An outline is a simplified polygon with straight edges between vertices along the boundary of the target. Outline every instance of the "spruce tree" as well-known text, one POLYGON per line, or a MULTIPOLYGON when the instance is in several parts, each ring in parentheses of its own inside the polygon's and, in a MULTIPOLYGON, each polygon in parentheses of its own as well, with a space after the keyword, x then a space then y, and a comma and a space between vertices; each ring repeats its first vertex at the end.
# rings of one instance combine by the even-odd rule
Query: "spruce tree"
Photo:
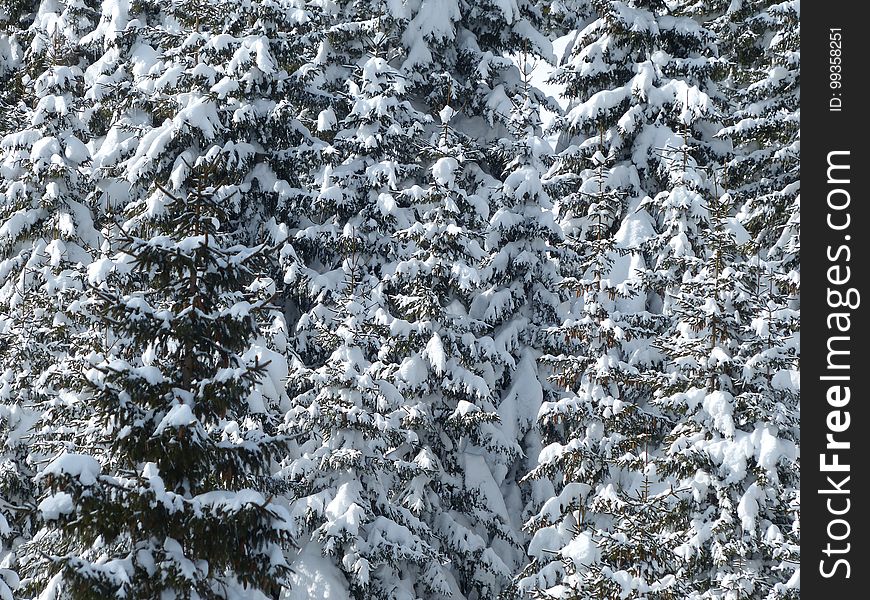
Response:
POLYGON ((552 78, 574 102, 557 124, 563 146, 551 175, 562 191, 557 207, 568 241, 562 267, 568 309, 551 331, 550 349, 554 383, 565 392, 543 408, 538 422, 548 444, 530 477, 552 486, 550 497, 540 498, 537 513, 526 524, 534 534, 529 549, 534 561, 518 581, 520 586, 541 594, 563 592, 585 597, 679 597, 679 559, 663 542, 673 534, 667 521, 656 517, 667 505, 668 481, 656 474, 655 463, 669 418, 651 402, 655 386, 643 374, 660 368, 662 357, 650 344, 667 324, 662 286, 646 274, 656 268, 656 249, 649 245, 665 222, 657 220, 657 203, 667 196, 673 162, 683 144, 696 139, 702 155, 718 156, 725 149, 711 138, 718 129, 718 65, 713 35, 694 20, 658 2, 593 2, 578 8, 571 53, 552 78))
POLYGON ((743 555, 756 574, 757 584, 749 593, 767 598, 799 598, 800 530, 799 522, 800 494, 799 432, 800 414, 798 377, 799 371, 799 317, 796 300, 799 294, 799 284, 792 278, 793 272, 782 269, 783 261, 761 261, 752 256, 743 266, 750 316, 743 324, 740 347, 735 356, 739 377, 735 379, 735 406, 747 429, 754 424, 756 431, 761 431, 768 447, 758 453, 755 481, 738 503, 738 514, 744 534, 749 532, 747 546, 743 555))
MULTIPOLYGON (((0 545, 0 599, 11 600, 13 590, 17 588, 19 579, 14 567, 14 556, 11 551, 17 535, 13 527, 18 517, 17 499, 30 496, 26 470, 22 473, 22 467, 25 461, 23 444, 15 442, 15 432, 22 423, 16 412, 19 408, 4 397, 0 409, 0 474, 0 545)), ((20 62, 22 51, 18 38, 20 34, 17 12, 10 14, 8 10, 0 18, 0 76, 5 80, 11 80, 20 62)), ((13 117, 18 98, 8 86, 0 92, 0 136, 4 137, 18 128, 19 119, 13 117)), ((14 325, 4 310, 0 316, 0 331, 4 332, 14 325)), ((8 340, 4 340, 0 345, 0 351, 5 354, 8 340)))
POLYGON ((728 44, 729 36, 723 36, 731 73, 729 83, 734 89, 731 116, 719 135, 730 139, 735 147, 734 155, 727 167, 736 199, 742 203, 740 218, 759 244, 762 255, 775 243, 791 214, 798 211, 800 187, 800 56, 799 3, 746 2, 741 4, 738 15, 727 13, 723 19, 739 22, 739 36, 728 44))
POLYGON ((623 593, 623 582, 629 573, 639 591, 667 598, 674 580, 673 559, 659 552, 662 520, 651 463, 662 428, 662 418, 648 403, 650 388, 641 381, 640 372, 655 366, 648 344, 663 320, 645 310, 645 293, 638 276, 645 270, 642 256, 618 218, 624 213, 624 195, 619 189, 620 171, 607 165, 611 160, 600 151, 592 156, 591 168, 581 172, 585 180, 578 193, 564 198, 561 208, 571 228, 563 264, 562 289, 575 299, 562 323, 548 329, 550 353, 542 359, 552 367, 555 388, 565 390, 557 399, 544 405, 540 414, 547 442, 537 467, 526 477, 531 481, 554 481, 555 493, 525 525, 535 534, 529 549, 533 559, 518 585, 546 597, 547 590, 561 589, 602 598, 623 593))
POLYGON ((660 382, 654 403, 671 419, 662 452, 655 460, 657 474, 670 482, 672 549, 683 561, 684 594, 690 597, 717 597, 723 593, 739 597, 776 597, 793 593, 794 547, 794 470, 796 458, 794 389, 791 377, 794 362, 793 313, 776 302, 778 286, 753 254, 754 246, 737 219, 734 198, 725 191, 722 170, 710 170, 681 192, 684 205, 672 204, 672 230, 658 266, 669 272, 665 313, 671 315, 671 325, 656 342, 667 360, 660 373, 651 376, 660 382), (784 335, 773 344, 768 327, 784 335), (768 302, 760 301, 762 281, 767 289, 768 302))
POLYGON ((504 7, 487 4, 463 12, 452 2, 433 12, 434 5, 408 6, 347 2, 325 16, 325 33, 302 77, 320 92, 320 101, 327 104, 318 114, 317 135, 327 143, 317 159, 324 165, 311 171, 319 192, 295 194, 294 211, 302 216, 286 250, 289 282, 300 292, 298 303, 304 310, 295 344, 303 362, 315 370, 328 360, 316 330, 333 330, 342 321, 342 265, 352 253, 360 273, 371 280, 367 297, 378 317, 381 352, 365 358, 399 389, 413 418, 407 423, 420 441, 417 446, 398 448, 389 455, 410 460, 415 454, 431 462, 432 475, 416 476, 410 492, 398 489, 392 501, 412 508, 434 533, 431 543, 452 565, 446 578, 454 594, 490 596, 503 588, 520 558, 517 523, 511 523, 499 487, 518 448, 496 428, 498 397, 509 379, 506 366, 517 359, 488 348, 487 325, 469 317, 470 302, 479 290, 477 270, 484 256, 473 232, 490 213, 488 187, 499 185, 473 138, 456 134, 467 124, 487 119, 501 128, 499 98, 503 96, 502 79, 513 63, 499 56, 516 36, 493 26, 523 22, 520 13, 507 15, 504 7), (426 376, 409 371, 411 363, 425 366, 426 376), (507 363, 488 365, 484 355, 507 363), (465 279, 459 283, 450 281, 456 274, 465 279), (433 435, 432 429, 444 429, 444 435, 433 435), (510 562, 500 559, 509 548, 510 562), (453 259, 465 266, 448 266, 453 259))
MULTIPOLYGON (((297 458, 286 468, 294 498, 292 515, 304 547, 298 566, 304 577, 311 578, 310 570, 324 567, 307 565, 305 555, 326 556, 344 573, 346 591, 335 590, 352 598, 384 598, 447 597, 452 594, 432 530, 420 517, 419 507, 405 501, 435 470, 411 428, 415 418, 394 386, 382 377, 383 365, 370 359, 378 354, 383 332, 375 317, 375 305, 371 299, 373 277, 364 273, 351 253, 344 264, 346 292, 336 300, 334 320, 323 321, 317 342, 331 354, 320 368, 296 368, 291 379, 294 406, 287 414, 287 428, 300 438, 297 458)), ((290 588, 291 597, 305 598, 317 593, 311 580, 303 578, 290 588)))
POLYGON ((397 232, 404 253, 384 282, 390 302, 390 329, 393 333, 382 354, 409 409, 415 413, 414 426, 422 447, 421 454, 433 463, 435 472, 417 480, 412 494, 405 499, 432 527, 442 550, 451 563, 450 571, 463 597, 486 597, 498 594, 508 583, 520 546, 500 485, 506 479, 508 461, 518 450, 515 438, 502 432, 494 391, 513 361, 506 348, 500 348, 483 316, 484 303, 475 301, 483 292, 479 264, 485 254, 479 234, 490 208, 480 193, 481 173, 473 143, 448 126, 454 110, 448 105, 441 110, 442 128, 432 135, 432 145, 424 157, 430 162, 427 187, 414 186, 403 192, 401 199, 408 204, 414 218, 410 225, 397 232))
POLYGON ((299 165, 294 178, 311 186, 288 190, 281 200, 282 221, 276 231, 287 231, 283 254, 290 302, 300 314, 292 349, 299 355, 291 374, 291 407, 285 424, 298 440, 285 471, 294 495, 291 506, 302 551, 294 564, 301 571, 289 593, 306 598, 308 563, 325 564, 340 574, 337 585, 353 598, 441 597, 451 594, 437 544, 428 524, 401 502, 412 479, 424 476, 432 467, 413 461, 417 443, 401 396, 387 380, 378 351, 389 335, 379 314, 385 305, 379 278, 397 251, 388 233, 409 222, 397 196, 402 182, 414 173, 414 140, 428 118, 412 107, 405 94, 410 85, 405 74, 394 66, 402 51, 401 34, 408 19, 377 4, 347 2, 315 17, 322 30, 311 32, 317 43, 306 57, 311 61, 296 74, 315 103, 309 108, 310 160, 299 165))
POLYGON ((411 1, 9 0, 0 10, 0 183, 0 597, 314 598, 796 598, 799 594, 799 4, 757 0, 411 1), (543 86, 534 66, 555 73, 543 86), (541 90, 563 95, 564 110, 541 90))
POLYGON ((742 315, 742 333, 735 357, 735 412, 748 429, 753 423, 771 434, 767 446, 784 450, 775 467, 770 459, 755 469, 762 493, 744 495, 737 507, 744 525, 749 531, 739 560, 746 561, 753 577, 733 576, 727 587, 739 594, 748 589, 760 597, 795 597, 800 593, 796 567, 799 560, 799 467, 799 435, 795 428, 799 418, 798 387, 794 378, 799 358, 799 326, 800 286, 799 149, 800 145, 799 6, 793 3, 747 2, 738 4, 699 3, 690 9, 707 14, 711 27, 717 34, 729 71, 731 115, 719 135, 733 142, 734 150, 725 168, 730 191, 738 208, 734 216, 754 239, 742 249, 745 257, 736 266, 749 301, 742 315))
POLYGON ((222 188, 211 185, 227 166, 217 157, 193 163, 181 197, 157 184, 149 203, 141 202, 125 228, 115 268, 129 271, 118 285, 104 285, 92 291, 116 347, 88 356, 81 366, 79 382, 65 391, 88 403, 92 411, 88 425, 96 445, 107 450, 95 456, 84 447, 60 451, 37 475, 43 492, 38 508, 45 527, 31 544, 41 557, 28 564, 30 590, 73 598, 156 597, 165 594, 179 598, 274 597, 288 570, 281 550, 289 541, 287 514, 267 491, 272 459, 287 444, 283 438, 270 433, 267 417, 252 399, 270 368, 254 347, 263 316, 269 313, 273 283, 264 277, 265 248, 225 243, 220 224, 230 221, 222 188))
POLYGON ((8 33, 1 42, 4 57, 0 67, 7 82, 0 101, 4 115, 0 145, 0 294, 0 438, 0 534, 3 546, 3 566, 19 566, 26 560, 21 545, 35 533, 33 514, 36 492, 32 479, 43 449, 31 439, 40 419, 58 400, 58 390, 69 376, 65 366, 67 355, 75 352, 75 339, 90 327, 81 303, 87 267, 99 240, 86 200, 90 192, 87 106, 81 94, 89 59, 81 40, 93 26, 91 7, 83 2, 40 2, 29 6, 15 2, 3 14, 8 33))

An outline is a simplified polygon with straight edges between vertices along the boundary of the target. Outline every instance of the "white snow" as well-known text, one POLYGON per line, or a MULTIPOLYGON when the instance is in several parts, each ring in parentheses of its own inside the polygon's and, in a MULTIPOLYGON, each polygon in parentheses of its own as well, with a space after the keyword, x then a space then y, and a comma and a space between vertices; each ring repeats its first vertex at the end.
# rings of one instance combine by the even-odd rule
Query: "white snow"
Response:
POLYGON ((504 181, 504 189, 505 193, 511 194, 518 198, 526 197, 531 198, 535 198, 545 195, 539 174, 533 167, 521 167, 510 174, 504 181))
POLYGON ((75 479, 83 486, 90 486, 95 484, 100 473, 101 468, 96 459, 91 456, 81 454, 65 453, 55 458, 52 462, 47 465, 39 475, 42 478, 48 475, 60 476, 68 476, 75 479))
POLYGON ((324 557, 317 542, 311 541, 306 544, 291 563, 290 586, 284 589, 281 596, 281 600, 311 600, 315 598, 319 600, 345 600, 348 596, 348 584, 342 572, 331 559, 324 557))
POLYGON ((217 94, 218 98, 225 99, 227 95, 237 91, 240 89, 238 81, 228 76, 224 76, 210 88, 210 91, 217 94))
POLYGON ((737 514, 744 532, 748 533, 754 538, 756 534, 755 527, 759 508, 759 500, 763 500, 766 494, 763 489, 756 484, 752 483, 739 501, 737 508, 737 514))
POLYGON ((439 112, 439 118, 442 124, 447 125, 456 113, 456 111, 448 104, 443 107, 439 112))
POLYGON ((516 368, 509 390, 499 406, 498 411, 506 438, 514 440, 519 439, 520 433, 526 431, 534 424, 543 401, 543 391, 539 378, 535 362, 531 353, 525 353, 516 368))
POLYGON ((207 140, 211 140, 223 127, 213 101, 207 97, 197 97, 191 94, 179 94, 177 98, 180 103, 187 106, 179 110, 174 120, 175 125, 180 128, 180 124, 187 123, 201 131, 207 140))
POLYGON ((428 377, 428 370, 425 361, 419 355, 415 355, 403 358, 398 370, 399 375, 410 387, 415 387, 425 382, 428 377))
POLYGON ((317 124, 317 131, 323 132, 332 131, 336 128, 337 122, 336 116, 332 108, 327 108, 318 113, 317 124))
POLYGON ((57 520, 60 516, 72 513, 75 509, 72 496, 66 492, 58 492, 43 499, 38 505, 38 509, 44 519, 48 521, 57 520))
POLYGON ((725 223, 725 229, 734 237, 734 241, 738 244, 745 244, 751 240, 751 236, 739 221, 733 217, 727 217, 725 223))
POLYGON ((796 392, 800 392, 800 372, 793 369, 781 369, 774 374, 771 380, 771 386, 776 389, 796 392))
POLYGON ((436 161, 432 168, 432 173, 434 178, 438 184, 447 187, 451 187, 455 184, 456 172, 459 167, 458 161, 451 157, 442 157, 436 161))
POLYGON ((427 344, 423 353, 423 357, 427 359, 437 374, 441 375, 445 372, 447 365, 447 360, 442 341, 438 333, 434 333, 427 344))
POLYGON ((90 159, 90 153, 84 143, 82 143, 79 139, 72 135, 68 135, 63 139, 65 157, 74 164, 81 164, 90 159))
POLYGON ((175 404, 160 421, 154 431, 155 435, 160 435, 165 429, 170 428, 174 429, 188 426, 196 422, 197 420, 190 406, 186 404, 175 404))
POLYGON ((492 473, 483 456, 466 452, 463 461, 464 466, 463 470, 466 486, 489 511, 509 522, 510 518, 501 490, 493 477, 492 473))
POLYGON ((584 531, 578 534, 560 550, 559 554, 564 557, 571 560, 577 569, 581 569, 598 561, 600 557, 600 553, 597 546, 588 533, 584 531))
POLYGON ((154 366, 143 366, 133 369, 131 372, 146 381, 150 385, 157 385, 164 382, 164 378, 160 369, 154 366))
POLYGON ((327 532, 333 535, 341 535, 345 532, 355 536, 358 532, 364 517, 364 510, 359 504, 361 489, 360 483, 354 479, 345 482, 338 486, 334 497, 327 505, 324 512, 329 521, 327 532))
POLYGON ((257 343, 252 345, 250 349, 243 354, 242 359, 249 364, 255 363, 265 368, 265 376, 260 380, 260 384, 252 391, 248 399, 248 403, 253 411, 263 413, 267 412, 266 407, 266 402, 274 406, 279 405, 286 395, 286 387, 289 371, 287 357, 267 347, 265 343, 257 343))
POLYGON ((52 162, 52 158, 59 155, 61 151, 59 142, 55 137, 47 136, 35 142, 31 148, 30 155, 30 160, 34 163, 48 163, 52 162))
POLYGON ((638 209, 627 216, 622 222, 619 229, 614 237, 617 247, 629 249, 636 248, 640 248, 643 243, 655 237, 656 233, 652 218, 646 210, 638 209))

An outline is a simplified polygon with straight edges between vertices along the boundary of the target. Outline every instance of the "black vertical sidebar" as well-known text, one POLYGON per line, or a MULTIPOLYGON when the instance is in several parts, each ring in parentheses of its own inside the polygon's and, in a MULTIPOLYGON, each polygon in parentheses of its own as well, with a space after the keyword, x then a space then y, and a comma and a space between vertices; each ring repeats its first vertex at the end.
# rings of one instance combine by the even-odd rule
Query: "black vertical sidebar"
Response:
POLYGON ((801 17, 801 80, 803 85, 801 107, 801 280, 801 587, 804 598, 861 598, 868 593, 866 557, 870 548, 866 524, 870 501, 870 417, 867 410, 867 361, 865 314, 870 308, 870 294, 867 285, 870 237, 865 233, 870 223, 870 213, 865 206, 865 190, 870 173, 865 146, 867 113, 870 102, 861 80, 867 75, 863 55, 870 39, 858 2, 806 2, 801 17))

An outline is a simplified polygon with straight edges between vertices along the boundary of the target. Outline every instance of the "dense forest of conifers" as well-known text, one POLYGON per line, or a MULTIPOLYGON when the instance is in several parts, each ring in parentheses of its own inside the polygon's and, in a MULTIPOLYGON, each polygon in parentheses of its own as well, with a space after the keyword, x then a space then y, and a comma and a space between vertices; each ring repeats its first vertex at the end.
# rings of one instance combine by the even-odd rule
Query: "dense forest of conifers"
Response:
POLYGON ((504 598, 579 600, 769 600, 799 597, 799 236, 800 0, 0 0, 0 599, 153 600, 494 600, 504 598))

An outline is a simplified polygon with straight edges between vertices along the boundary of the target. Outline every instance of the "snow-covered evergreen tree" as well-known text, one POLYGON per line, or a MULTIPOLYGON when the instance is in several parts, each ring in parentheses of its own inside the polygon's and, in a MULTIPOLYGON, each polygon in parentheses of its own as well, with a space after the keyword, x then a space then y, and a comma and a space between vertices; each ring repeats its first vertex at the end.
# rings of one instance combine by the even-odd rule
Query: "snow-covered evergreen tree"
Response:
POLYGON ((479 233, 490 210, 480 191, 482 173, 475 161, 474 144, 451 130, 448 123, 453 113, 449 105, 442 110, 443 130, 434 134, 429 181, 427 187, 413 186, 401 194, 415 218, 398 233, 404 253, 384 282, 390 301, 390 338, 381 355, 388 361, 398 390, 405 396, 407 409, 417 414, 414 423, 422 453, 436 470, 415 482, 416 488, 404 501, 430 522, 463 598, 495 596, 509 581, 522 544, 516 533, 500 484, 504 482, 510 458, 517 453, 516 441, 503 433, 494 392, 514 362, 500 337, 493 335, 484 318, 481 287, 480 262, 485 253, 479 233))
POLYGON ((3 17, 9 29, 2 42, 4 87, 0 104, 4 113, 3 134, 0 145, 0 315, 0 436, 0 538, 15 551, 2 559, 5 567, 21 563, 20 544, 32 537, 35 490, 32 479, 42 449, 30 437, 38 420, 50 405, 58 401, 58 388, 66 377, 65 357, 74 351, 77 337, 89 327, 80 305, 86 270, 99 240, 86 199, 90 193, 87 105, 81 94, 89 58, 80 40, 93 28, 92 7, 85 2, 43 2, 5 6, 3 17))
POLYGON ((295 343, 304 362, 314 368, 329 358, 316 343, 316 324, 343 323, 340 297, 345 268, 340 267, 351 253, 361 274, 371 278, 368 300, 379 315, 381 352, 366 356, 402 392, 406 409, 416 416, 408 422, 419 441, 411 455, 406 447, 389 454, 410 461, 416 454, 432 464, 430 474, 415 478, 413 492, 397 489, 394 501, 413 508, 435 537, 430 542, 450 563, 448 580, 454 593, 488 598, 503 588, 522 559, 515 515, 509 517, 501 488, 510 461, 519 448, 495 427, 501 392, 510 384, 509 366, 517 363, 518 347, 508 334, 486 336, 485 301, 472 308, 471 301, 482 292, 478 268, 485 255, 478 232, 491 212, 489 187, 499 186, 474 138, 456 133, 471 123, 479 127, 486 119, 501 132, 506 115, 502 73, 512 68, 512 60, 499 56, 519 34, 493 26, 508 24, 528 38, 528 20, 498 4, 475 6, 464 12, 453 3, 409 5, 349 2, 334 6, 328 17, 334 21, 302 76, 334 103, 320 110, 317 126, 321 138, 329 144, 313 177, 320 189, 314 194, 296 194, 295 214, 303 214, 289 250, 290 280, 304 286, 300 304, 308 307, 295 343), (500 353, 493 341, 511 345, 500 353))
POLYGON ((800 2, 740 2, 738 15, 732 16, 728 11, 721 19, 738 22, 736 39, 726 46, 731 70, 730 84, 736 88, 732 103, 734 109, 726 126, 719 134, 734 141, 735 155, 728 165, 728 175, 733 184, 735 197, 742 202, 740 219, 755 236, 763 254, 774 244, 786 222, 799 205, 800 180, 800 25, 800 2))
POLYGON ((783 271, 782 266, 787 260, 768 262, 750 258, 743 267, 750 308, 748 323, 744 322, 739 349, 735 356, 736 367, 740 369, 740 376, 735 382, 735 412, 745 421, 747 430, 753 423, 756 429, 767 432, 766 441, 777 448, 758 452, 755 471, 756 480, 739 502, 738 512, 744 532, 749 531, 750 542, 742 555, 758 578, 758 585, 750 593, 768 598, 798 598, 800 594, 799 566, 800 562, 800 478, 799 327, 799 317, 796 300, 799 296, 799 287, 791 271, 783 271))
POLYGON ((324 365, 313 369, 297 368, 291 381, 295 393, 294 406, 287 414, 288 429, 300 438, 299 456, 286 470, 296 497, 291 511, 304 547, 293 568, 297 570, 295 585, 290 588, 291 597, 305 598, 313 594, 318 571, 331 569, 345 573, 333 582, 331 592, 353 598, 384 598, 447 597, 452 594, 436 539, 427 523, 420 519, 419 505, 406 501, 435 471, 412 428, 416 418, 394 386, 382 377, 383 365, 369 358, 377 355, 384 329, 374 321, 376 304, 371 300, 373 278, 360 270, 352 253, 344 263, 346 293, 338 297, 334 320, 323 321, 317 342, 330 354, 324 365), (334 566, 324 568, 321 556, 329 557, 334 566))
POLYGON ((261 319, 268 314, 274 283, 261 275, 265 270, 265 247, 245 247, 224 241, 220 225, 230 221, 223 188, 210 185, 226 167, 218 155, 194 162, 181 189, 173 193, 157 183, 151 196, 132 206, 122 233, 122 247, 113 268, 129 273, 120 283, 102 286, 92 292, 115 346, 84 358, 78 383, 64 390, 92 408, 87 423, 94 444, 107 450, 96 454, 85 448, 61 449, 37 476, 43 490, 38 509, 45 526, 30 544, 40 557, 28 564, 28 587, 35 592, 74 598, 139 597, 212 598, 273 597, 288 571, 282 551, 289 541, 288 515, 268 491, 272 460, 287 442, 271 433, 262 393, 271 366, 257 343, 261 319))
MULTIPOLYGON (((16 501, 32 495, 27 479, 26 461, 24 444, 17 440, 14 432, 22 422, 18 416, 13 413, 18 411, 17 402, 14 406, 9 399, 4 399, 0 405, 0 485, 0 567, 0 599, 11 600, 13 590, 18 587, 19 577, 13 568, 15 561, 11 548, 18 535, 13 527, 19 515, 16 501)), ((0 76, 4 80, 11 81, 21 60, 22 49, 18 38, 20 34, 17 11, 6 9, 0 18, 0 76)), ((13 108, 19 101, 16 86, 5 86, 0 93, 0 139, 19 128, 20 122, 13 108)), ((14 328, 14 324, 3 310, 0 314, 0 333, 14 328)), ((0 352, 6 354, 8 339, 0 343, 0 352)))
POLYGON ((543 595, 566 593, 602 597, 631 594, 641 597, 679 597, 679 559, 663 542, 671 535, 668 520, 656 517, 663 511, 669 484, 656 474, 655 460, 668 425, 667 416, 650 402, 654 388, 642 374, 660 368, 661 356, 650 344, 667 323, 660 290, 646 274, 656 261, 648 245, 664 221, 656 222, 655 205, 667 196, 673 162, 690 139, 701 140, 702 154, 718 155, 724 148, 711 139, 718 129, 716 113, 720 94, 713 80, 718 65, 713 35, 696 21, 659 2, 593 2, 577 7, 577 31, 569 43, 570 55, 552 77, 575 102, 559 122, 561 150, 551 176, 562 193, 556 208, 567 236, 563 286, 576 298, 550 333, 554 382, 567 392, 543 406, 538 423, 548 444, 530 477, 553 486, 550 497, 541 499, 538 511, 526 524, 534 533, 529 549, 533 562, 519 581, 519 586, 543 595))
POLYGON ((411 481, 432 467, 414 462, 416 438, 404 407, 404 399, 386 379, 377 352, 390 334, 375 317, 384 302, 378 280, 396 248, 388 233, 408 222, 397 196, 400 185, 414 170, 415 139, 429 118, 412 107, 406 96, 410 84, 395 64, 406 19, 393 14, 386 5, 350 2, 321 11, 318 18, 322 30, 311 34, 318 44, 309 50, 309 62, 295 74, 316 103, 308 110, 312 140, 308 160, 298 166, 295 180, 317 188, 288 186, 280 192, 281 222, 274 236, 286 238, 284 252, 289 301, 301 314, 293 345, 299 356, 291 376, 292 407, 287 416, 287 427, 300 441, 285 471, 295 495, 292 505, 301 551, 293 568, 298 572, 290 589, 291 597, 307 598, 312 570, 335 570, 335 593, 357 598, 442 597, 450 593, 438 545, 427 523, 401 502, 411 481))
POLYGON ((662 319, 645 311, 646 294, 638 279, 645 266, 633 235, 643 235, 649 216, 642 210, 619 224, 625 201, 618 184, 625 170, 608 168, 609 159, 600 150, 592 157, 591 168, 581 172, 584 180, 578 194, 568 194, 560 208, 569 231, 569 252, 564 253, 562 288, 575 298, 562 323, 549 329, 551 353, 543 359, 552 366, 557 389, 565 390, 559 398, 545 404, 540 413, 547 444, 528 480, 553 482, 555 493, 526 524, 535 534, 529 549, 533 560, 518 585, 545 595, 562 589, 603 597, 621 593, 626 572, 636 579, 638 589, 666 597, 674 580, 667 556, 657 555, 662 518, 652 490, 651 459, 661 435, 661 418, 648 406, 649 387, 642 383, 639 373, 655 365, 649 344, 662 319))
POLYGON ((761 283, 774 292, 773 279, 751 254, 750 237, 734 216, 737 211, 732 196, 723 189, 722 171, 710 171, 691 186, 677 187, 662 204, 672 215, 662 219, 671 224, 658 266, 667 284, 665 312, 672 322, 656 343, 667 359, 660 373, 650 375, 660 382, 654 402, 670 420, 662 452, 655 460, 657 475, 672 483, 669 493, 673 550, 685 563, 682 581, 686 597, 788 597, 794 584, 794 510, 797 413, 792 379, 794 368, 793 314, 785 304, 776 305, 777 293, 768 293, 769 302, 762 301, 761 283), (778 329, 784 336, 773 343, 767 328, 778 329))

